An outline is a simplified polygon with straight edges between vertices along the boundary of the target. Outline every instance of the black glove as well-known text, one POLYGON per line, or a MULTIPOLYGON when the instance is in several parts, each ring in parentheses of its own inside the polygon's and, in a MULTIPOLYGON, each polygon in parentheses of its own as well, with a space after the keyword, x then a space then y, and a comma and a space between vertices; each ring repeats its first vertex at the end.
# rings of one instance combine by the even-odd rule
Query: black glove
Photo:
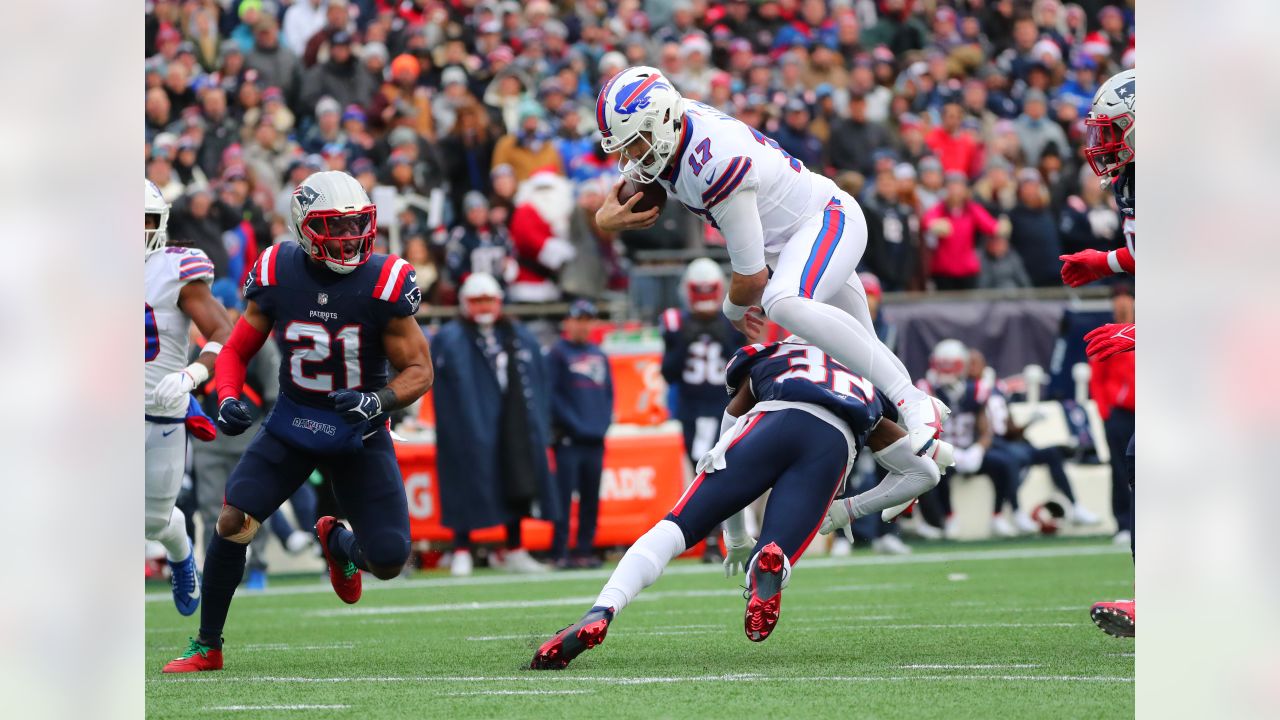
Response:
POLYGON ((248 405, 237 398, 225 398, 219 406, 216 421, 219 428, 228 435, 233 436, 240 435, 252 425, 253 421, 248 405))

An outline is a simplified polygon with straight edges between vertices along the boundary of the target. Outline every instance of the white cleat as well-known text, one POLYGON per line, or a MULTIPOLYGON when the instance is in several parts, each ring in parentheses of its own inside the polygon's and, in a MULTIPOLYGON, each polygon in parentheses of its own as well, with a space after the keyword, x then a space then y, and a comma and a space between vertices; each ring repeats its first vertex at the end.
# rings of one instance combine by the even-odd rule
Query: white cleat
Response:
POLYGON ((992 517, 991 524, 991 534, 995 537, 1010 538, 1015 537, 1019 534, 1004 516, 997 514, 992 517))
POLYGON ((450 569, 451 575, 455 577, 466 577, 471 575, 473 571, 474 561, 470 551, 466 550, 455 550, 451 556, 450 569))
POLYGON ((533 574, 549 572, 549 567, 535 560, 524 548, 506 551, 502 561, 501 568, 511 573, 526 574, 533 574))
POLYGON ((882 522, 893 522, 903 515, 917 502, 917 497, 908 501, 886 509, 881 512, 882 522))
POLYGON ((296 555, 305 551, 311 547, 314 541, 315 536, 313 533, 298 529, 292 532, 287 538, 285 542, 285 548, 291 554, 296 555))
POLYGON ((1024 534, 1035 534, 1040 532, 1040 526, 1034 521, 1029 516, 1025 511, 1020 510, 1013 513, 1013 524, 1019 533, 1024 534))
POLYGON ((959 539, 960 532, 958 519, 953 515, 947 517, 944 523, 943 533, 943 537, 948 540, 955 540, 959 539))
POLYGON ((928 523, 921 517, 917 517, 915 522, 908 525, 903 525, 904 529, 912 532, 922 539, 929 540, 941 540, 945 536, 942 530, 928 523))
POLYGON ((849 557, 852 553, 852 543, 841 535, 836 535, 832 542, 830 553, 830 557, 849 557))
POLYGON ((912 549, 907 545, 896 535, 891 533, 887 533, 872 541, 872 546, 874 551, 879 554, 896 555, 907 555, 912 553, 912 549))
POLYGON ((1072 511, 1072 519, 1075 524, 1089 526, 1096 525, 1101 523, 1101 518, 1078 502, 1074 504, 1072 511))
POLYGON ((1127 530, 1121 530, 1114 535, 1112 541, 1113 545, 1124 547, 1130 546, 1131 542, 1131 533, 1127 530))
POLYGON ((950 413, 949 407, 936 398, 927 396, 918 400, 910 402, 900 401, 897 407, 901 424, 907 429, 913 454, 923 456, 929 452, 933 443, 941 437, 943 423, 950 413))

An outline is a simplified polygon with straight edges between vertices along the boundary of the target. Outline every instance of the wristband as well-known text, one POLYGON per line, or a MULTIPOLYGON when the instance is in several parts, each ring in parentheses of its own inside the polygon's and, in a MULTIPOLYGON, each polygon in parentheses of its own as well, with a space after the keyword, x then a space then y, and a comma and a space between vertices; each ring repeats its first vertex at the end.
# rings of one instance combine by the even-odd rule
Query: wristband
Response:
POLYGON ((1112 272, 1112 273, 1117 274, 1123 273, 1124 271, 1120 264, 1118 256, 1118 251, 1113 250, 1108 252, 1106 256, 1107 264, 1112 272))
POLYGON ((394 409, 397 399, 395 392, 388 387, 385 387, 373 394, 378 398, 380 405, 380 412, 384 413, 389 412, 394 409))
POLYGON ((223 346, 221 343, 209 341, 201 349, 201 354, 209 353, 216 355, 222 350, 223 346))
POLYGON ((722 313, 732 322, 737 322, 742 320, 750 306, 742 306, 732 303, 727 294, 722 305, 722 313))
POLYGON ((209 379, 209 370, 205 365, 199 362, 194 362, 183 369, 193 379, 194 387, 198 388, 209 379))

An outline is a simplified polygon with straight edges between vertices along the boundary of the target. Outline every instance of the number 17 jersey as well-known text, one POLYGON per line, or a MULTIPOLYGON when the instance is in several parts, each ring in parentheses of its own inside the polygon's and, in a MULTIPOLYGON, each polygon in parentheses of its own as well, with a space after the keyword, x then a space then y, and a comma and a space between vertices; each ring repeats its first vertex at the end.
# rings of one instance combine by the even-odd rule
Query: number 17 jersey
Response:
POLYGON ((659 183, 692 212, 714 226, 713 210, 739 189, 755 188, 766 254, 777 254, 805 222, 821 214, 837 191, 834 181, 810 171, 799 161, 780 148, 777 142, 742 122, 701 103, 686 100, 675 160, 670 169, 659 177, 659 183))
POLYGON ((273 321, 273 335, 281 350, 280 391, 298 404, 328 409, 334 406, 326 394, 340 388, 371 392, 384 387, 388 380, 388 363, 381 338, 386 324, 394 318, 415 315, 422 297, 412 265, 397 256, 377 254, 347 275, 339 274, 308 258, 301 246, 292 240, 268 248, 260 255, 244 285, 245 298, 256 303, 273 321))

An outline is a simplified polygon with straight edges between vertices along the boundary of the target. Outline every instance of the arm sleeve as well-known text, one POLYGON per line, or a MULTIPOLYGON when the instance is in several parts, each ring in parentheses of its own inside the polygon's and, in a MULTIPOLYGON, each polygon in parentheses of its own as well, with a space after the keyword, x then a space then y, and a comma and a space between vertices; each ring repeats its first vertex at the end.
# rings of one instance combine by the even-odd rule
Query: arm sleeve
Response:
POLYGON ((757 204, 757 194, 754 188, 739 190, 726 199, 713 206, 710 211, 726 240, 733 272, 742 275, 753 275, 766 268, 763 231, 757 204))
POLYGON ((1135 274, 1135 260, 1127 246, 1108 253, 1107 259, 1108 265, 1112 271, 1126 273, 1131 275, 1135 274))
POLYGON ((259 331, 242 317, 236 324, 228 341, 218 356, 215 366, 215 382, 217 389, 219 403, 230 397, 238 398, 241 394, 246 375, 248 363, 263 345, 269 335, 259 331))

